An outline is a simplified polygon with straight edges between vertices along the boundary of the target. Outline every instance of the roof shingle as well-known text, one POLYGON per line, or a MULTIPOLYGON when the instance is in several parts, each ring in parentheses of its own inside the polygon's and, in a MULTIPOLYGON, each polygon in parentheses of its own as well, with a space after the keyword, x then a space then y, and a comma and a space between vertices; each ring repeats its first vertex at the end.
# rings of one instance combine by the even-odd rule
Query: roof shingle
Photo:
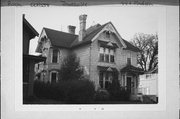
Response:
POLYGON ((75 35, 72 34, 59 31, 47 28, 44 28, 45 32, 46 32, 47 36, 51 41, 52 45, 58 47, 70 48, 72 43, 72 42, 79 36, 75 35))

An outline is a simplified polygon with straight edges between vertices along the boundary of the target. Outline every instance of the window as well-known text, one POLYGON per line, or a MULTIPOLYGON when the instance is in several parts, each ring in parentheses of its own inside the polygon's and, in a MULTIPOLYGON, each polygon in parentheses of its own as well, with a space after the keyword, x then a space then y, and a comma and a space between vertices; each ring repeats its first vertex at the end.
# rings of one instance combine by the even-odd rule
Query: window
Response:
POLYGON ((102 62, 106 62, 111 63, 109 62, 114 63, 114 53, 115 55, 114 51, 115 53, 114 49, 108 48, 100 47, 99 57, 99 61, 102 62))
POLYGON ((110 31, 106 31, 105 34, 106 32, 106 38, 110 38, 110 31))
POLYGON ((109 49, 107 48, 105 48, 105 62, 109 62, 109 49))
POLYGON ((112 62, 113 64, 114 60, 114 50, 111 49, 110 52, 110 62, 112 62))
POLYGON ((58 59, 58 50, 57 49, 53 49, 53 50, 52 63, 57 63, 58 59))
POLYGON ((57 73, 56 72, 52 72, 51 75, 51 83, 56 83, 57 79, 57 73))
POLYGON ((104 48, 102 47, 100 47, 100 61, 102 61, 103 63, 104 59, 104 48))
POLYGON ((100 71, 99 76, 99 83, 101 88, 103 88, 103 72, 100 71))
POLYGON ((131 65, 131 58, 127 58, 127 64, 130 65, 131 65))
POLYGON ((101 88, 108 89, 111 83, 112 83, 113 77, 112 72, 104 72, 100 71, 99 76, 99 84, 101 88))

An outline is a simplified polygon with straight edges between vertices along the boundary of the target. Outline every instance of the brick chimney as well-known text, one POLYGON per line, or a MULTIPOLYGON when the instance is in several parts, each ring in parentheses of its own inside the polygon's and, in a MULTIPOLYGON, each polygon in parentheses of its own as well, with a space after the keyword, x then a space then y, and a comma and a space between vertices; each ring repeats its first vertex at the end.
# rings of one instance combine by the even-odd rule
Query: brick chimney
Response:
POLYGON ((68 32, 71 34, 75 34, 75 31, 76 27, 71 25, 68 25, 68 32))
POLYGON ((88 15, 84 14, 79 16, 80 24, 79 38, 79 41, 82 41, 85 35, 86 27, 86 22, 87 16, 88 15))

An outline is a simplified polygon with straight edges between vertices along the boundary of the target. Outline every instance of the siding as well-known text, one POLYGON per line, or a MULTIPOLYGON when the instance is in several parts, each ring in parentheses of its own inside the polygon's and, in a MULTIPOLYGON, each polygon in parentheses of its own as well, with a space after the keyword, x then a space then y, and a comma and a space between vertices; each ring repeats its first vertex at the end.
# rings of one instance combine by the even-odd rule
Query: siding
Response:
POLYGON ((80 65, 84 66, 87 71, 86 70, 86 75, 89 75, 89 71, 90 59, 90 45, 89 44, 81 47, 79 47, 73 50, 74 54, 75 52, 78 58, 79 56, 80 61, 80 65))
POLYGON ((105 41, 109 41, 109 39, 106 39, 105 34, 103 33, 101 33, 97 39, 93 41, 93 42, 90 47, 91 47, 90 56, 91 57, 90 62, 90 79, 95 82, 96 88, 96 90, 99 86, 99 72, 97 68, 97 66, 102 66, 113 67, 117 68, 117 69, 119 72, 119 82, 123 82, 120 80, 122 79, 121 76, 120 69, 124 67, 125 65, 126 67, 127 62, 127 58, 131 58, 131 63, 133 66, 137 66, 137 53, 132 51, 123 50, 122 47, 122 45, 115 35, 112 35, 110 39, 111 42, 116 43, 119 47, 120 48, 116 48, 115 53, 115 63, 109 63, 99 62, 99 49, 98 40, 105 41))

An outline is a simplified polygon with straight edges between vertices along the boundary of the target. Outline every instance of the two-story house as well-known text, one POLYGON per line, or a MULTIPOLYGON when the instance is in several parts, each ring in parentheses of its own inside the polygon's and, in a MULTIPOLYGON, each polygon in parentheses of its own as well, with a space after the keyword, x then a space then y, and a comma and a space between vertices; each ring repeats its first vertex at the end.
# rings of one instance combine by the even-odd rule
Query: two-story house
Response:
POLYGON ((37 47, 36 52, 42 53, 42 56, 48 57, 45 64, 37 64, 36 68, 37 75, 41 80, 45 81, 54 82, 58 81, 58 71, 60 68, 62 60, 70 53, 74 52, 78 56, 80 60, 80 64, 84 67, 84 69, 90 80, 94 82, 96 89, 101 88, 106 89, 115 77, 119 82, 121 86, 127 87, 128 90, 133 94, 137 92, 138 82, 138 75, 143 71, 135 66, 137 66, 137 55, 140 50, 122 38, 112 23, 110 22, 103 24, 104 25, 97 24, 86 29, 86 23, 87 15, 79 15, 80 25, 80 30, 78 35, 75 34, 75 26, 68 25, 68 29, 69 33, 64 32, 51 29, 47 28, 43 28, 41 34, 39 38, 37 47))

